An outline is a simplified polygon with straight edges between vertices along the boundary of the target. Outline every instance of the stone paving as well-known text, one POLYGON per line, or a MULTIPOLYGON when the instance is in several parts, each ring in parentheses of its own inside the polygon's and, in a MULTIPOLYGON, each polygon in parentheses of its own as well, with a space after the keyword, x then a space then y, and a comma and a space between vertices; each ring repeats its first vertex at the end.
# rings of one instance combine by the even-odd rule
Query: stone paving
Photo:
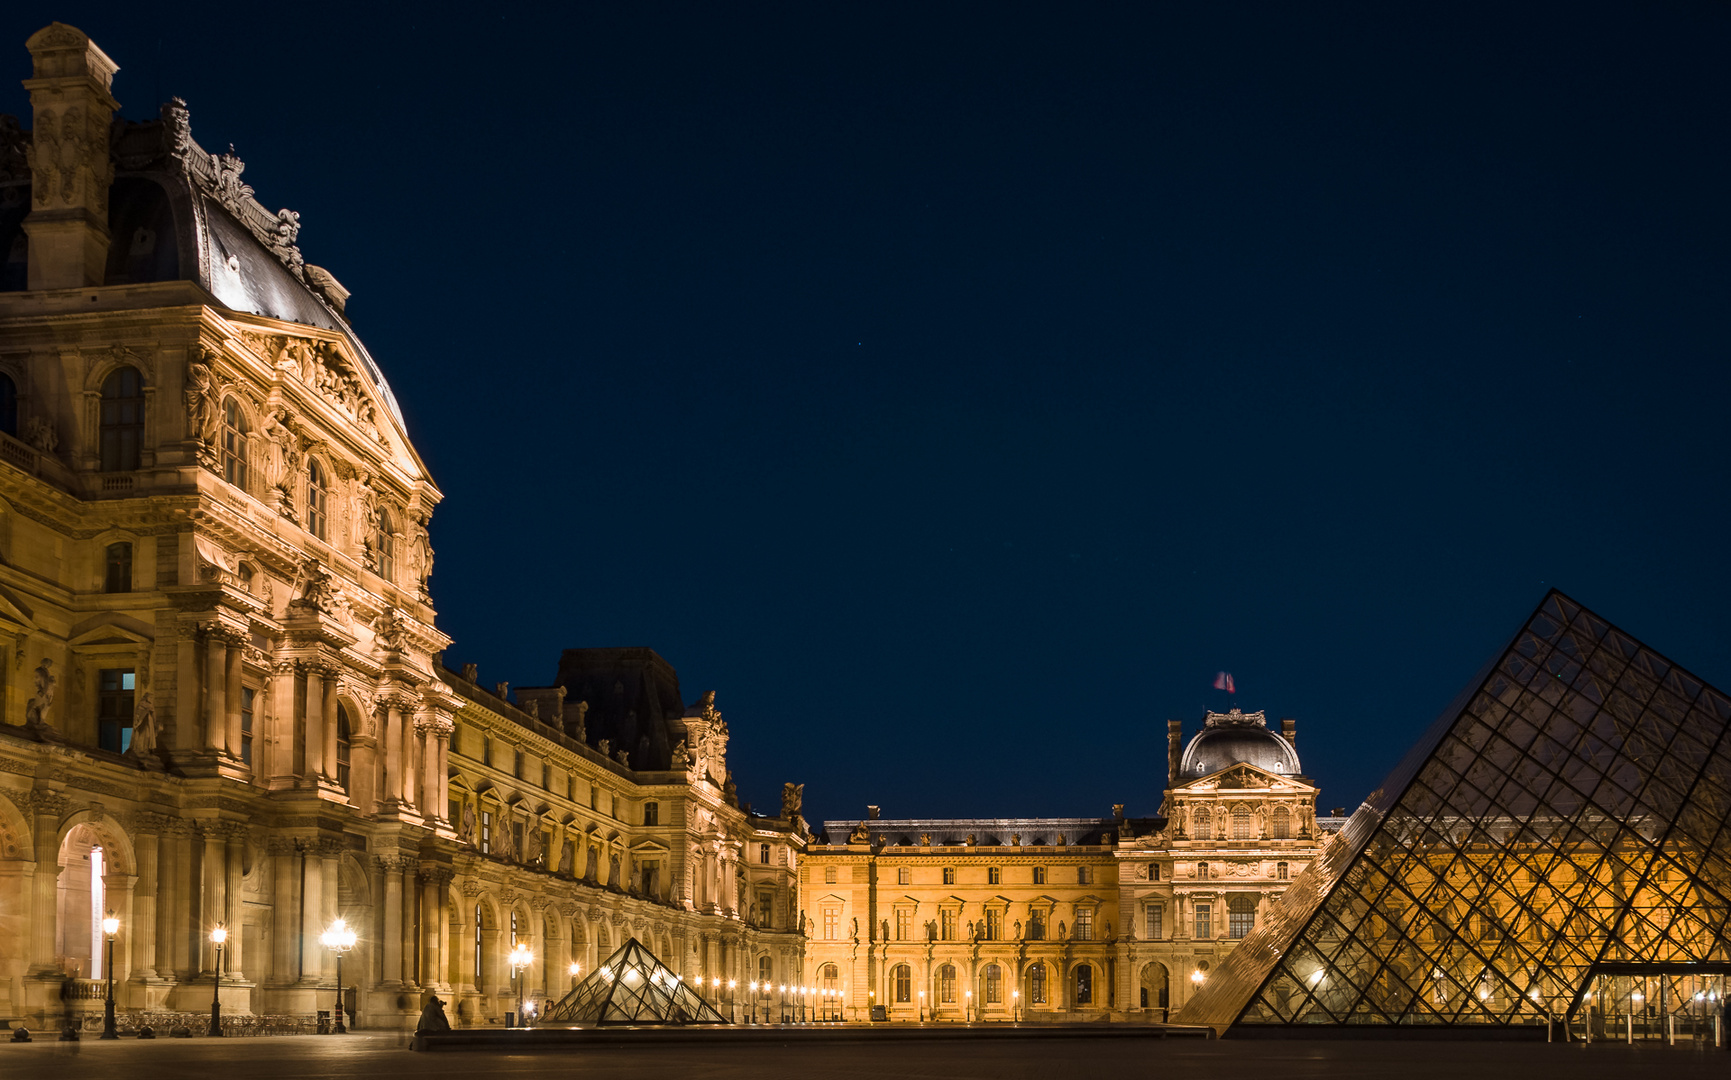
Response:
POLYGON ((422 1054, 408 1051, 406 1037, 375 1034, 319 1036, 64 1043, 40 1040, 30 1044, 0 1043, 0 1077, 54 1080, 186 1080, 187 1076, 242 1080, 320 1080, 324 1078, 469 1077, 484 1071, 488 1080, 583 1073, 585 1080, 949 1080, 982 1076, 995 1080, 1050 1080, 1054 1077, 1146 1076, 1170 1072, 1184 1077, 1289 1080, 1462 1080, 1532 1080, 1565 1075, 1572 1080, 1616 1080, 1663 1075, 1666 1080, 1725 1076, 1731 1053, 1658 1045, 1558 1045, 1509 1043, 1165 1040, 1065 1038, 1026 1042, 966 1038, 918 1043, 874 1041, 867 1032, 857 1039, 800 1045, 729 1044, 722 1038, 702 1045, 666 1046, 647 1040, 640 1046, 529 1053, 457 1052, 422 1054))

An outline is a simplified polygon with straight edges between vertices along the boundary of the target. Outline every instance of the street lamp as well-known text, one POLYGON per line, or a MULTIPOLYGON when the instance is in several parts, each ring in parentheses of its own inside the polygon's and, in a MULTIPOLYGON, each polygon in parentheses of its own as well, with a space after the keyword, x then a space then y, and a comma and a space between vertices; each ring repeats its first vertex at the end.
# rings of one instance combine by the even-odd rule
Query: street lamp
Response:
POLYGON ((737 980, 729 978, 728 985, 729 992, 728 998, 729 1008, 729 1016, 731 1022, 737 1022, 737 1011, 736 994, 737 980))
POLYGON ((213 996, 209 1029, 208 1034, 212 1037, 221 1037, 223 1033, 221 1026, 221 1010, 219 993, 222 964, 222 950, 229 932, 224 925, 218 924, 210 931, 209 938, 215 948, 215 961, 213 973, 213 996))
POLYGON ((576 988, 581 969, 581 964, 573 961, 569 966, 569 972, 572 983, 572 989, 576 988))
POLYGON ((922 989, 918 992, 919 1004, 919 1020, 922 1025, 925 1021, 924 1005, 926 996, 926 991, 922 989))
POLYGON ((973 1019, 972 1010, 972 994, 971 989, 964 991, 964 1016, 970 1019, 973 1019))
POLYGON ((779 1021, 783 1024, 787 1024, 787 992, 788 988, 784 983, 779 986, 780 995, 779 1002, 779 1021))
POLYGON ((1012 990, 1013 1006, 1013 1022, 1019 1022, 1019 989, 1012 990))
POLYGON ((749 994, 748 996, 750 1012, 750 1022, 755 1025, 756 1019, 758 988, 758 983, 754 980, 749 983, 749 994))
POLYGON ((342 957, 353 948, 357 940, 357 933, 345 923, 339 916, 321 936, 321 943, 336 955, 336 1004, 334 1034, 348 1033, 345 1024, 346 1005, 344 997, 342 979, 342 957))
POLYGON ((532 955, 526 946, 520 943, 507 955, 511 968, 512 977, 517 987, 517 1011, 519 1024, 523 1024, 523 998, 521 973, 532 964, 532 955))
POLYGON ((113 952, 114 941, 121 922, 111 909, 102 921, 102 928, 106 938, 106 953, 105 968, 107 976, 107 987, 104 1014, 104 1028, 100 1039, 109 1040, 119 1038, 116 1025, 114 993, 113 952))

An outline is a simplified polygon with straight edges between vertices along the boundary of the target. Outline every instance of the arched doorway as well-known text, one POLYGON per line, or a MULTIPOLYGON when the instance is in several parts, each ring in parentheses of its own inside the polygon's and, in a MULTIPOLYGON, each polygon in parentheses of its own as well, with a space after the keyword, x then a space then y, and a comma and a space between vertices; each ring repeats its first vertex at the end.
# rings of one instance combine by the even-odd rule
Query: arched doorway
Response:
POLYGON ((1159 1021, 1164 1022, 1169 1015, 1170 1003, 1170 975, 1166 966, 1159 962, 1150 962, 1143 967, 1140 979, 1140 1005, 1143 1010, 1151 1011, 1159 1021))
MULTIPOLYGON (((124 926, 130 917, 130 897, 114 895, 115 878, 126 873, 121 852, 105 829, 89 822, 73 825, 62 839, 57 857, 60 870, 56 883, 55 941, 56 955, 63 958, 65 973, 77 979, 102 979, 107 977, 102 920, 111 911, 118 913, 124 926)), ((124 971, 124 951, 115 951, 116 965, 124 971)))

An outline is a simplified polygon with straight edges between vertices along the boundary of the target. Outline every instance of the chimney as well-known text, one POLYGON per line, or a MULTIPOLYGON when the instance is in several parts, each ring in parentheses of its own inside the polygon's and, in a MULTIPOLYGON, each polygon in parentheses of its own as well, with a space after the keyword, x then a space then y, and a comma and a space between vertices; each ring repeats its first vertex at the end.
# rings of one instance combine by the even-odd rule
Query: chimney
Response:
POLYGON ((1295 749, 1296 747, 1296 722, 1294 718, 1286 717, 1281 719, 1281 736, 1295 749))
POLYGON ((32 207, 22 226, 28 238, 27 287, 31 290, 82 288, 104 283, 109 243, 108 200, 113 171, 109 142, 113 113, 120 107, 110 93, 117 65, 81 31, 56 21, 32 36, 26 44, 34 60, 34 77, 23 82, 30 95, 33 111, 33 128, 29 159, 32 175, 32 207))
POLYGON ((1182 726, 1181 720, 1168 720, 1168 788, 1177 783, 1183 747, 1182 726))
POLYGON ((879 820, 880 816, 880 807, 876 805, 867 805, 868 820, 879 820))

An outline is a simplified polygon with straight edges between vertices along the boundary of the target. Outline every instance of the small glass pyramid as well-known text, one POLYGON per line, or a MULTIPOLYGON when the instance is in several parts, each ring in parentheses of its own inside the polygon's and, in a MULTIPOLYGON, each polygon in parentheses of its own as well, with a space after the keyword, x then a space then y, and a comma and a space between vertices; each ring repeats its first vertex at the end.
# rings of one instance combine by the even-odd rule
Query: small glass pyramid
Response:
POLYGON ((1731 699, 1554 590, 1502 653, 1473 680, 1300 878, 1173 1019, 1228 1029, 1321 1029, 1368 1025, 1425 1029, 1540 1025, 1559 1020, 1604 1024, 1604 1010, 1640 1006, 1642 994, 1607 980, 1649 977, 1670 980, 1660 992, 1681 1009, 1731 965, 1731 699))
POLYGON ((568 1024, 602 1025, 617 1024, 726 1024, 730 1023, 635 938, 629 938, 616 952, 566 996, 545 1011, 539 1025, 568 1024))

